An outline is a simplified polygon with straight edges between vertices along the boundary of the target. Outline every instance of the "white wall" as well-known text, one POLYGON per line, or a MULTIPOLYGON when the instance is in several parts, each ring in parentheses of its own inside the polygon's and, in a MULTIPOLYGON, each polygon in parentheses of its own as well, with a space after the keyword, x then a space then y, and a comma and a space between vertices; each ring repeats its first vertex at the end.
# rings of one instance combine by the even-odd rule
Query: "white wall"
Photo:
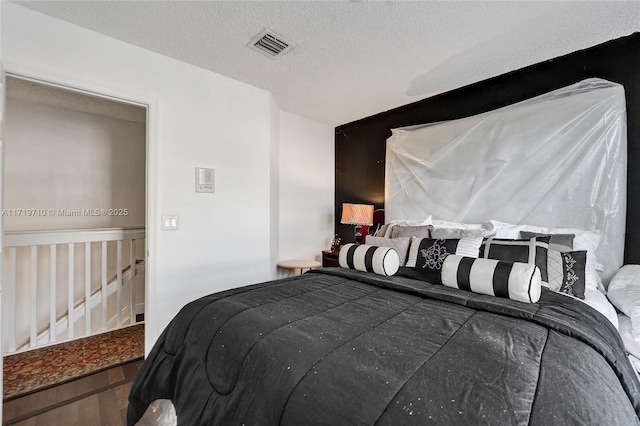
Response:
POLYGON ((30 11, 12 3, 2 2, 1 42, 3 63, 8 70, 116 96, 150 103, 149 156, 148 237, 151 249, 149 261, 146 324, 147 351, 169 321, 184 304, 201 295, 270 279, 273 270, 270 235, 275 229, 272 221, 280 219, 280 241, 288 242, 277 257, 287 256, 292 246, 310 247, 304 256, 317 256, 322 248, 327 247, 332 233, 331 214, 333 207, 333 131, 329 132, 327 126, 284 113, 280 123, 280 203, 286 205, 286 214, 278 218, 272 216, 283 207, 272 207, 274 196, 271 164, 275 104, 268 92, 201 69, 30 11), (283 177, 292 178, 305 168, 296 154, 300 151, 308 155, 317 151, 331 165, 321 172, 319 166, 315 177, 295 183, 282 183, 283 177), (194 167, 213 167, 216 171, 216 194, 194 193, 194 167), (160 215, 180 215, 179 231, 159 231, 160 215), (293 201, 310 192, 327 205, 310 208, 293 201), (294 227, 307 230, 304 237, 289 238, 291 222, 300 223, 294 227), (287 222, 287 236, 283 234, 282 222, 287 222), (311 186, 306 189, 302 187, 303 181, 311 186), (298 144, 308 144, 304 150, 298 144))
POLYGON ((2 41, 3 61, 7 69, 28 70, 45 78, 76 85, 98 83, 123 96, 139 93, 141 97, 154 99, 156 109, 150 145, 156 158, 156 187, 149 188, 158 210, 150 213, 156 225, 162 214, 180 215, 180 229, 176 231, 157 231, 155 260, 151 252, 150 264, 155 273, 149 271, 147 314, 147 342, 154 341, 164 327, 183 305, 196 297, 216 291, 269 279, 269 174, 270 96, 267 92, 39 14, 10 3, 3 3, 2 41), (213 167, 216 171, 216 194, 194 193, 194 167, 213 167))
POLYGON ((279 256, 280 260, 291 259, 313 259, 321 261, 321 251, 329 248, 334 235, 334 193, 335 183, 334 128, 284 111, 280 113, 280 177, 279 256))
POLYGON ((133 122, 11 98, 6 98, 6 117, 7 115, 4 171, 5 183, 4 201, 6 210, 36 209, 45 215, 4 215, 5 231, 55 229, 80 229, 112 227, 132 227, 145 225, 145 174, 146 124, 133 122), (73 212, 91 209, 116 210, 123 215, 66 216, 59 211, 73 212))

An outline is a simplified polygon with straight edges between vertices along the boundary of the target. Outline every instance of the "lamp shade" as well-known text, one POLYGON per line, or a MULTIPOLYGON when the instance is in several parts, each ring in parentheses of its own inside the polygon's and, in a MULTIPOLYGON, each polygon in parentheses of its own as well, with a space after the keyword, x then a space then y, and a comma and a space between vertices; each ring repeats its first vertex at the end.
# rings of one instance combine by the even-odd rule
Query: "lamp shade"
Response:
POLYGON ((341 224, 361 225, 367 225, 371 226, 373 223, 373 217, 374 207, 373 205, 357 204, 344 203, 343 202, 341 224))

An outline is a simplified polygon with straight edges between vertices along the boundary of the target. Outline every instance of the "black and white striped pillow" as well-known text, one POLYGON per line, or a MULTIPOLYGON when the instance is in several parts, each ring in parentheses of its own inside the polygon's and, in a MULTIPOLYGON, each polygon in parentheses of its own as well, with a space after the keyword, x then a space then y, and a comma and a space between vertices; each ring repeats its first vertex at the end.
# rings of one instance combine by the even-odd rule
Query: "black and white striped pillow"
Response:
POLYGON ((406 261, 408 251, 411 240, 409 237, 389 238, 371 236, 366 237, 366 244, 379 247, 390 247, 396 250, 398 254, 399 258, 400 266, 404 266, 406 261))
POLYGON ((492 259, 472 258, 455 255, 449 255, 444 261, 442 268, 442 283, 446 286, 483 294, 507 298, 527 303, 535 303, 539 300, 541 292, 541 277, 540 270, 537 266, 525 263, 517 262, 501 261, 492 259))
POLYGON ((381 275, 388 276, 393 275, 398 271, 400 263, 398 254, 392 247, 379 247, 362 244, 361 245, 351 243, 343 246, 340 251, 339 256, 339 265, 344 268, 355 269, 361 271, 372 272, 381 275))

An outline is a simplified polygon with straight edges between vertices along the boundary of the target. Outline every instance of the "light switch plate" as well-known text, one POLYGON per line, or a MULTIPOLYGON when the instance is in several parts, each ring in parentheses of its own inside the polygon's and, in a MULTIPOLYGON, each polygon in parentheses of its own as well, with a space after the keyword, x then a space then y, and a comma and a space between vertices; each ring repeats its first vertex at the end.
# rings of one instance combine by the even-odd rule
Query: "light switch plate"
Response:
POLYGON ((161 219, 161 229, 164 230, 177 230, 179 226, 179 216, 175 215, 163 215, 161 219))
POLYGON ((215 174, 214 169, 210 168, 203 168, 195 167, 195 186, 196 192, 205 193, 215 193, 215 174))

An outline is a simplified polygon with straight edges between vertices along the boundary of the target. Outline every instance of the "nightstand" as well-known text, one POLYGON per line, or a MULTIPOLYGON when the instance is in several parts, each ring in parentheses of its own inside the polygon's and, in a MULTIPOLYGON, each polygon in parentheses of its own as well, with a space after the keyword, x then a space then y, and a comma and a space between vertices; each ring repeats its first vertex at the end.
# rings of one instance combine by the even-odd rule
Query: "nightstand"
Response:
POLYGON ((322 251, 322 267, 338 267, 339 265, 339 250, 335 251, 329 250, 326 250, 322 251))

